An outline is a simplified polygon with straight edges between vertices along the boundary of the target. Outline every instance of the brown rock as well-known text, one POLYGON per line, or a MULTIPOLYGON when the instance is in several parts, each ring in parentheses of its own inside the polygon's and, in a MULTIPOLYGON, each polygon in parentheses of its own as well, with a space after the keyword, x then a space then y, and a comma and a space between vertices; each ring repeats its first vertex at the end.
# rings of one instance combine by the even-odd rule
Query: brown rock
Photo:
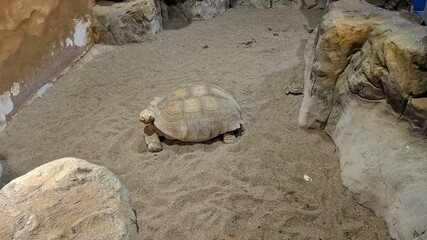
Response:
POLYGON ((418 98, 427 93, 427 60, 425 57, 427 53, 427 28, 403 20, 401 24, 392 24, 386 23, 379 25, 371 35, 369 41, 372 45, 373 52, 368 59, 372 74, 371 78, 380 80, 383 86, 387 101, 400 116, 404 113, 407 103, 410 98, 418 98))
POLYGON ((138 239, 136 216, 125 188, 113 174, 106 169, 79 159, 71 158, 62 158, 41 166, 7 184, 0 192, 0 226, 0 239, 138 239))

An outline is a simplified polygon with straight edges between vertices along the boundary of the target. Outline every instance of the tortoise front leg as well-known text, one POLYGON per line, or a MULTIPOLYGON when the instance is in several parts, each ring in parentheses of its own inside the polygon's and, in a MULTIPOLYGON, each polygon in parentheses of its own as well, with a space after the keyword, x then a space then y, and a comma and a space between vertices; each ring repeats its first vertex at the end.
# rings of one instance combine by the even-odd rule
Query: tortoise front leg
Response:
POLYGON ((157 134, 155 126, 152 124, 148 124, 144 129, 144 139, 147 145, 149 153, 150 152, 158 152, 162 150, 163 149, 161 144, 160 141, 158 134, 157 134))
POLYGON ((237 140, 235 134, 232 132, 228 132, 224 134, 223 137, 223 142, 227 144, 235 143, 237 140))

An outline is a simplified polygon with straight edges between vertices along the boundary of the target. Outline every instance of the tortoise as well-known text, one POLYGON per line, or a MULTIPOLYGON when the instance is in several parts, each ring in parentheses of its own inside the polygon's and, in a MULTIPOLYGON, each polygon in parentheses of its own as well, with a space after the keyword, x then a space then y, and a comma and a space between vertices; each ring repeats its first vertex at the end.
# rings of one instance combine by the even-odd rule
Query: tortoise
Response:
POLYGON ((148 108, 144 110, 140 113, 140 121, 147 124, 144 129, 144 139, 150 152, 157 152, 162 150, 162 146, 159 139, 160 135, 167 139, 188 142, 203 142, 217 137, 223 134, 223 141, 226 143, 232 143, 236 141, 236 137, 234 131, 241 128, 243 121, 241 115, 241 110, 235 99, 224 90, 217 86, 209 84, 199 83, 181 85, 174 89, 164 97, 155 97, 148 108))

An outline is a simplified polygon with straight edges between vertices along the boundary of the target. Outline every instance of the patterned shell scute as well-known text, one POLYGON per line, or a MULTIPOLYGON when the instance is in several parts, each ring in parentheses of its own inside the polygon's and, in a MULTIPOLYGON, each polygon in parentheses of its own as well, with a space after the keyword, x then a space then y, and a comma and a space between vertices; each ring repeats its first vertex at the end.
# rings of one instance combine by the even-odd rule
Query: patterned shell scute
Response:
POLYGON ((157 110, 158 116, 155 116, 155 124, 157 128, 168 136, 183 141, 192 141, 196 142, 209 140, 221 134, 238 129, 243 122, 241 118, 240 108, 234 98, 220 88, 213 85, 203 84, 191 84, 178 87, 160 101, 154 106, 157 110))

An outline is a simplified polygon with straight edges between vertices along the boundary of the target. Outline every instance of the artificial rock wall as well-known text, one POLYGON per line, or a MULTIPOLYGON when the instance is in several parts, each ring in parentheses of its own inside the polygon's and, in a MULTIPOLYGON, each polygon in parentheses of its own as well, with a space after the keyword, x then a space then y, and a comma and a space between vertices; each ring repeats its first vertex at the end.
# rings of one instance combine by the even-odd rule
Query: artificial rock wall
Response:
POLYGON ((95 20, 95 30, 99 36, 99 43, 119 45, 136 42, 141 42, 155 39, 157 34, 163 29, 163 21, 161 12, 160 0, 132 0, 123 2, 101 1, 98 2, 93 9, 93 13, 95 20))
POLYGON ((283 6, 292 6, 296 8, 325 8, 330 0, 229 0, 125 0, 101 0, 96 2, 93 12, 95 20, 95 30, 99 38, 99 43, 107 44, 120 45, 129 43, 142 42, 156 39, 157 34, 163 29, 163 23, 171 21, 181 21, 208 20, 223 14, 230 8, 275 8, 283 6))
POLYGON ((41 86, 56 79, 66 68, 82 55, 94 43, 94 36, 91 29, 92 20, 91 11, 94 1, 90 0, 0 0, 0 130, 4 127, 6 123, 41 86))
POLYGON ((388 11, 358 0, 342 0, 332 4, 319 25, 311 35, 305 50, 306 69, 305 70, 304 97, 299 116, 299 125, 305 128, 323 129, 331 136, 339 150, 341 174, 344 183, 354 194, 359 203, 371 209, 386 220, 391 236, 395 239, 423 240, 427 238, 427 142, 426 138, 427 128, 427 27, 420 25, 416 19, 405 13, 388 11))
POLYGON ((162 6, 162 14, 165 19, 174 21, 179 20, 189 21, 196 20, 207 20, 224 13, 230 8, 277 8, 283 6, 292 6, 296 8, 302 8, 306 9, 317 8, 325 8, 329 0, 164 0, 162 6))

